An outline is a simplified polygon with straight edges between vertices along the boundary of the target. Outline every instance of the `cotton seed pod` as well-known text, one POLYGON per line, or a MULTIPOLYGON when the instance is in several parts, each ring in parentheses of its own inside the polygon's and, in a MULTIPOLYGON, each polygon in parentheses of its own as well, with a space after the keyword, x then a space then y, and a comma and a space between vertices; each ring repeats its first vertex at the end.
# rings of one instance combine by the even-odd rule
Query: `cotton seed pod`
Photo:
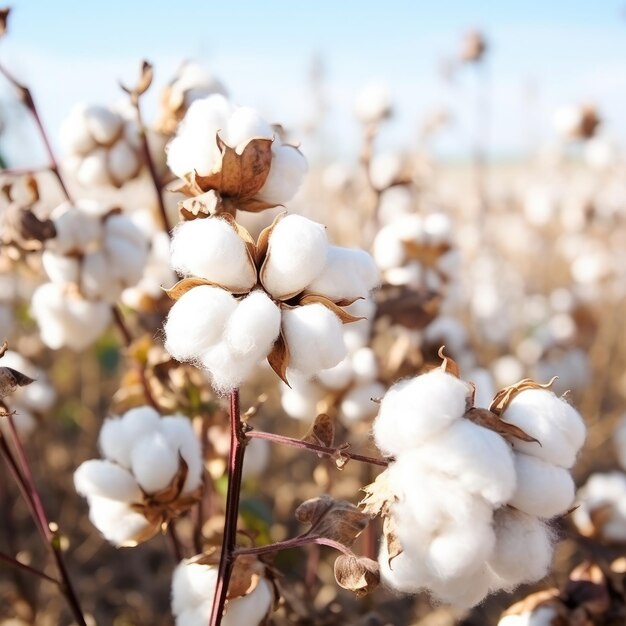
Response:
POLYGON ((503 420, 520 428, 539 442, 525 442, 518 439, 513 439, 513 445, 516 450, 564 468, 572 468, 577 454, 585 440, 586 430, 582 417, 573 407, 550 391, 542 389, 527 389, 516 395, 502 415, 503 420))
POLYGON ((182 275, 200 277, 238 293, 245 293, 253 287, 257 280, 256 270, 249 256, 246 245, 229 222, 222 218, 213 217, 179 224, 175 230, 172 241, 171 256, 172 267, 182 275))
POLYGON ((385 395, 381 402, 378 416, 374 423, 373 431, 376 444, 383 453, 391 456, 418 446, 432 436, 445 429, 456 420, 460 419, 465 412, 467 399, 470 391, 466 383, 440 369, 436 369, 422 375, 393 385, 385 395))

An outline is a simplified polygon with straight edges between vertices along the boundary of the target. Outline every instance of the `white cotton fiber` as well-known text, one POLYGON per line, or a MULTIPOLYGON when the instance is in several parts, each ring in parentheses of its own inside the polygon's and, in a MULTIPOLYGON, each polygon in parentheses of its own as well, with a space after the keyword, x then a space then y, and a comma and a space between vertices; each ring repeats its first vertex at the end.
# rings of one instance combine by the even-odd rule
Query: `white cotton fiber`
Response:
POLYGON ((210 374, 213 386, 216 391, 221 394, 225 394, 230 392, 248 378, 260 361, 255 355, 243 355, 235 354, 225 342, 220 342, 202 354, 200 361, 210 374))
POLYGON ((317 375, 317 378, 322 385, 328 389, 335 390, 341 390, 346 388, 352 382, 353 376, 353 372, 351 360, 348 356, 341 361, 334 367, 320 371, 317 375))
POLYGON ((49 250, 44 250, 42 257, 42 264, 45 271, 51 281, 58 284, 78 283, 80 268, 79 260, 74 257, 66 256, 54 253, 49 250))
POLYGON ((137 439, 130 439, 126 433, 122 419, 109 418, 105 420, 100 431, 99 440, 99 446, 103 455, 107 458, 129 469, 131 462, 130 457, 131 449, 137 439))
POLYGON ((224 339, 233 353, 240 356, 260 360, 267 357, 280 332, 281 318, 281 312, 277 305, 261 290, 255 290, 238 303, 236 308, 230 316, 225 327, 224 339))
POLYGON ((481 603, 492 589, 500 586, 497 578, 488 566, 480 565, 474 572, 458 578, 435 581, 430 585, 431 594, 435 600, 461 609, 468 609, 481 603))
POLYGON ((384 454, 393 455, 418 446, 430 437, 446 428, 465 413, 469 388, 467 384, 452 375, 448 374, 438 368, 423 375, 397 383, 388 390, 381 403, 378 416, 374 423, 373 431, 376 444, 384 454))
POLYGON ((540 442, 525 442, 518 439, 512 439, 515 449, 564 468, 570 468, 574 464, 576 456, 585 441, 586 429, 580 414, 564 400, 547 390, 539 389, 531 389, 518 393, 502 415, 503 420, 520 428, 540 442))
POLYGON ((100 221, 85 211, 82 203, 76 207, 64 202, 50 213, 56 229, 56 237, 50 243, 53 250, 59 254, 65 254, 84 251, 100 239, 102 232, 102 225, 100 221))
POLYGON ((538 458, 521 453, 515 453, 515 466, 517 478, 516 490, 508 503, 514 507, 530 515, 535 515, 540 518, 549 519, 557 515, 565 513, 571 506, 574 500, 575 492, 574 483, 570 474, 567 470, 547 463, 538 458))
POLYGON ((118 140, 111 148, 108 153, 108 167, 109 173, 116 185, 121 185, 126 181, 134 177, 140 166, 140 162, 136 152, 126 140, 118 140))
POLYGON ((559 617, 559 613, 557 608, 553 606, 540 606, 529 612, 524 612, 518 615, 507 615, 501 618, 496 626, 553 626, 559 617))
POLYGON ((373 350, 368 347, 363 347, 354 351, 350 358, 354 374, 356 380, 362 382, 367 382, 375 380, 378 376, 379 372, 378 364, 376 356, 373 350))
POLYGON ((128 471, 112 462, 104 460, 90 460, 81 464, 74 474, 74 484, 77 492, 85 497, 98 496, 129 503, 141 501, 142 495, 135 479, 128 471))
POLYGON ((383 539, 380 543, 378 560, 380 571, 381 580, 385 586, 389 587, 397 591, 405 593, 416 593, 425 588, 432 578, 430 573, 424 566, 419 557, 405 550, 389 562, 388 548, 386 543, 383 539))
POLYGON ((302 153, 295 147, 282 144, 276 139, 272 147, 272 161, 270 171, 262 187, 257 194, 260 199, 272 204, 283 204, 294 196, 301 184, 308 169, 306 160, 302 153))
POLYGON ((76 174, 77 181, 83 186, 106 186, 111 184, 111 180, 108 168, 108 152, 106 148, 97 148, 83 158, 76 174))
POLYGON ((535 582, 544 577, 548 572, 552 559, 553 550, 551 533, 546 523, 536 517, 512 509, 508 507, 503 507, 494 513, 494 524, 496 536, 496 545, 489 562, 491 568, 505 583, 507 588, 512 588, 520 584, 535 582))
POLYGON ((170 447, 177 456, 180 454, 187 465, 187 477, 181 493, 188 493, 194 490, 200 485, 203 467, 201 444, 193 429, 189 419, 180 415, 175 416, 167 416, 160 419, 159 424, 159 428, 165 439, 170 447))
POLYGON ((399 237, 395 229, 390 225, 382 228, 376 236, 373 246, 373 255, 378 267, 384 270, 389 270, 403 265, 406 259, 406 253, 404 244, 399 237))
POLYGON ((245 293, 255 285, 257 279, 256 270, 248 254, 246 245, 228 221, 218 217, 210 217, 204 219, 182 222, 174 230, 171 248, 171 261, 173 269, 184 276, 193 276, 203 278, 222 286, 236 293, 245 293))
POLYGON ((312 421, 318 414, 317 406, 327 393, 321 386, 309 380, 295 372, 288 370, 287 375, 291 388, 283 384, 281 386, 281 404, 283 409, 290 417, 305 421, 312 421))
POLYGON ((270 237, 267 256, 259 274, 265 290, 277 299, 286 299, 300 293, 318 276, 325 266, 329 246, 325 228, 320 224, 299 215, 286 215, 275 227, 270 237))
POLYGON ((96 142, 91 133, 87 125, 85 117, 86 107, 84 104, 78 104, 73 107, 68 116, 61 124, 59 131, 59 142, 63 152, 74 153, 86 153, 96 147, 96 142))
POLYGON ((332 367, 341 361, 346 355, 346 349, 343 341, 342 324, 338 317, 324 305, 317 303, 284 310, 283 315, 283 329, 290 355, 290 367, 304 375, 313 375, 324 369, 332 367))
POLYGON ((182 361, 197 359, 219 340, 226 326, 227 320, 237 307, 237 300, 228 292, 217 287, 202 285, 193 288, 182 296, 173 306, 170 311, 164 327, 165 337, 165 348, 176 359, 182 361))
POLYGON ((229 602, 226 608, 224 618, 222 622, 223 626, 241 626, 244 624, 252 626, 258 626, 266 616, 270 610, 274 599, 274 595, 269 583, 265 579, 261 579, 254 591, 246 596, 239 597, 229 602))
POLYGON ((89 499, 89 519, 108 541, 118 546, 135 546, 138 535, 147 529, 149 525, 144 516, 134 511, 125 503, 95 496, 89 499))
POLYGON ((107 259, 103 251, 99 250, 86 255, 82 260, 81 275, 81 291, 87 297, 97 299, 104 296, 109 300, 115 301, 119 293, 119 291, 113 279, 107 259))
POLYGON ((172 613, 176 616, 185 611, 200 605, 208 599, 212 599, 217 581, 218 572, 216 567, 195 563, 190 560, 183 560, 174 571, 172 581, 172 613))
POLYGON ((274 131, 270 124, 265 121, 254 109, 248 106, 243 106, 237 108, 228 119, 226 126, 221 136, 226 144, 241 151, 246 144, 253 138, 266 138, 271 139, 274 135, 274 131))
POLYGON ((131 451, 131 465, 133 474, 142 488, 149 493, 153 493, 163 489, 171 483, 179 467, 178 458, 162 434, 155 432, 144 436, 136 442, 131 451))
POLYGON ((379 281, 378 271, 372 258, 365 250, 344 248, 339 246, 329 246, 325 265, 322 271, 307 287, 306 291, 310 293, 322 294, 334 301, 349 300, 366 297, 379 281))
POLYGON ((85 123, 95 141, 103 145, 108 145, 112 143, 120 133, 123 121, 120 115, 113 111, 105 107, 95 105, 91 105, 85 109, 85 123))
POLYGON ((348 422, 373 418, 377 414, 378 406, 374 400, 381 398, 385 392, 384 386, 378 382, 365 382, 355 386, 345 394, 340 405, 341 416, 348 422))

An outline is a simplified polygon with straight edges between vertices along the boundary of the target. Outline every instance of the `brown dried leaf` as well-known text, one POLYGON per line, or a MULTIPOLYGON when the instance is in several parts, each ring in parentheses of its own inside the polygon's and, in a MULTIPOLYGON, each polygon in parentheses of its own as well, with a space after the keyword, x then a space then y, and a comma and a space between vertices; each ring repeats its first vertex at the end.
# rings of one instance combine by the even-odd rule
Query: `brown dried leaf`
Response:
POLYGON ((336 500, 328 495, 324 495, 304 501, 295 511, 295 518, 302 523, 310 524, 311 527, 307 534, 334 540, 346 546, 351 546, 372 518, 360 510, 354 505, 346 501, 336 500))
POLYGON ((230 599, 241 597, 248 595, 255 590, 264 574, 265 567, 256 556, 242 555, 237 558, 233 567, 228 589, 227 598, 230 599))
POLYGON ((316 418, 309 431, 302 440, 308 442, 318 445, 321 445, 329 448, 333 446, 335 434, 335 420, 327 414, 321 413, 316 418))
POLYGON ((19 222, 18 226, 20 236, 28 241, 34 240, 42 242, 52 238, 56 237, 56 229, 53 221, 49 219, 40 220, 30 209, 22 209, 19 214, 19 222))
POLYGON ((408 288, 387 288, 383 286, 382 291, 383 300, 378 304, 377 317, 389 317, 392 323, 401 325, 411 330, 422 330, 436 318, 439 313, 441 298, 438 294, 424 294, 408 288))
POLYGON ((211 190, 199 195, 192 196, 178 203, 179 213, 182 219, 189 221, 196 219, 208 217, 221 213, 223 206, 222 198, 216 191, 211 190))
POLYGON ((380 573, 378 563, 369 558, 344 555, 340 555, 335 561, 334 566, 334 572, 335 578, 340 587, 355 592, 357 597, 363 597, 375 589, 380 584, 380 573))
POLYGON ((388 471, 386 470, 378 475, 374 482, 362 488, 366 495, 359 503, 365 513, 373 517, 380 515, 385 516, 389 515, 391 505, 398 499, 390 484, 388 471))
POLYGON ((151 63, 143 59, 142 63, 140 77, 138 82, 135 88, 135 92, 139 95, 141 95, 147 91, 151 85, 153 80, 154 73, 153 72, 153 67, 151 63))
POLYGON ((542 384, 527 378, 523 379, 516 383, 498 391, 491 403, 488 410, 500 417, 516 396, 523 391, 531 389, 550 389, 553 383, 558 377, 554 376, 548 383, 542 384))
POLYGON ((195 183, 204 191, 215 190, 225 197, 240 199, 252 199, 265 183, 271 167, 273 139, 261 138, 252 139, 246 144, 233 149, 222 141, 218 133, 216 140, 222 154, 221 161, 216 170, 206 176, 195 174, 195 183))
POLYGON ((450 374, 460 379, 460 369, 457 363, 451 358, 445 356, 444 351, 445 347, 443 344, 438 351, 438 355, 442 360, 441 369, 445 372, 450 374))
POLYGON ((0 367, 0 398, 3 398, 15 391, 17 387, 22 387, 31 384, 35 380, 9 367, 0 367))
POLYGON ((290 387, 286 374, 289 365, 290 359, 289 349, 282 330, 281 328, 280 333, 273 346, 272 349, 267 358, 269 364, 282 381, 290 387))
POLYGON ((491 430, 506 438, 515 438, 527 442, 533 442, 542 445, 538 440, 528 434, 520 428, 504 421, 497 415, 489 410, 475 407, 466 412, 465 416, 470 420, 476 424, 491 430))
POLYGON ((318 303, 322 304, 332 311, 344 324, 355 322, 366 318, 363 317, 353 316, 340 306, 325 296, 318 294, 309 294, 302 296, 297 303, 302 306, 309 304, 318 303))

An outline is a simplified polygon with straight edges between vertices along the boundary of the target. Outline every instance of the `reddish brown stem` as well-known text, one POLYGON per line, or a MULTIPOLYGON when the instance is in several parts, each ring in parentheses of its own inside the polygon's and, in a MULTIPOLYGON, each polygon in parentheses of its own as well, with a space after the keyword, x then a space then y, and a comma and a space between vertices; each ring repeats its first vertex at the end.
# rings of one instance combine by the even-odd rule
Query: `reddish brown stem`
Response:
POLYGON ((239 390, 235 389, 230 396, 230 446, 228 472, 228 482, 223 539, 216 587, 209 626, 220 626, 222 619, 230 579, 235 559, 237 528, 244 456, 247 439, 240 413, 239 390))
POLYGON ((183 559, 183 553, 181 543, 176 530, 174 521, 171 521, 168 526, 167 531, 168 535, 172 548, 173 553, 177 564, 183 559))
POLYGON ((19 561, 18 560, 3 553, 0 553, 0 560, 16 568, 29 573, 37 576, 60 587, 61 583, 59 581, 52 577, 39 570, 19 561))
POLYGON ((240 548, 235 551, 235 556, 259 556, 276 552, 300 547, 311 544, 328 546, 349 556, 354 556, 354 553, 346 546, 337 541, 328 538, 312 535, 303 535, 294 538, 263 546, 248 548, 240 548))
POLYGON ((331 448, 289 437, 277 434, 254 430, 251 430, 246 433, 246 437, 264 439, 277 443, 301 449, 306 449, 330 457, 340 454, 353 460, 383 467, 388 467, 388 462, 383 459, 379 459, 349 452, 338 448, 331 448))

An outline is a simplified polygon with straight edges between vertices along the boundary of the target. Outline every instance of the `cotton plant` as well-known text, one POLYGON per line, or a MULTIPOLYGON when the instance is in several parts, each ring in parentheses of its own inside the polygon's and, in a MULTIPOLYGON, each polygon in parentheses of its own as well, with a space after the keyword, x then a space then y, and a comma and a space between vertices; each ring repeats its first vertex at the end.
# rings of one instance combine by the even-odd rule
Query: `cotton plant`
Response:
POLYGON ((342 323, 358 320, 342 308, 359 298, 366 297, 378 280, 376 268, 370 256, 365 251, 330 245, 323 225, 295 214, 281 214, 254 242, 247 232, 227 214, 183 222, 175 230, 172 242, 172 263, 175 270, 186 277, 168 292, 176 299, 164 327, 166 349, 176 360, 196 362, 208 371, 217 390, 227 392, 239 386, 265 358, 286 382, 288 368, 307 377, 336 365, 347 355, 342 332, 342 323))
POLYGON ((376 446, 393 462, 366 491, 365 510, 384 515, 384 533, 379 556, 381 579, 391 588, 408 594, 426 590, 435 600, 464 608, 478 604, 491 592, 542 579, 549 570, 553 548, 553 537, 549 520, 568 511, 574 499, 574 484, 569 471, 585 438, 585 425, 576 410, 544 386, 525 380, 497 393, 488 410, 475 408, 473 387, 448 371, 446 360, 442 367, 393 385, 382 399, 373 430, 376 446))
POLYGON ((56 349, 67 346, 75 350, 82 350, 96 340, 111 322, 111 305, 117 301, 124 289, 136 284, 142 277, 148 253, 147 243, 143 235, 130 219, 116 210, 108 211, 98 204, 84 201, 73 205, 64 202, 50 214, 55 235, 46 240, 41 262, 50 281, 37 288, 32 297, 31 310, 40 328, 42 340, 49 348, 56 349))
POLYGON ((141 406, 128 411, 121 416, 106 419, 100 432, 99 443, 103 458, 85 461, 74 472, 74 484, 77 492, 88 500, 90 520, 109 542, 118 547, 131 547, 151 538, 197 502, 201 492, 202 460, 201 446, 188 418, 181 415, 162 416, 150 406, 141 406))
POLYGON ((361 123, 368 125, 373 125, 378 124, 391 115, 392 111, 392 102, 388 87, 384 82, 377 80, 372 80, 363 86, 356 95, 354 103, 354 111, 357 118, 361 123))
POLYGON ((63 167, 73 175, 79 184, 85 187, 120 187, 138 176, 143 164, 141 153, 141 140, 138 126, 132 118, 128 118, 121 112, 109 107, 80 103, 75 105, 61 125, 58 139, 63 153, 63 167))

